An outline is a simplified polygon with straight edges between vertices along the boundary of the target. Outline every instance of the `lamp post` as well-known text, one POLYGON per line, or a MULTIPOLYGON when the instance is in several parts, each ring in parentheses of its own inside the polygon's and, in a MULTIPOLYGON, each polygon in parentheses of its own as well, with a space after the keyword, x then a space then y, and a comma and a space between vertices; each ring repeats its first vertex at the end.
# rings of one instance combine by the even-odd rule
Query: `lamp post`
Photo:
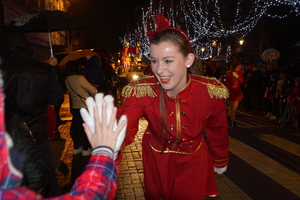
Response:
POLYGON ((201 50, 201 57, 203 60, 204 55, 205 47, 201 47, 200 52, 201 50))

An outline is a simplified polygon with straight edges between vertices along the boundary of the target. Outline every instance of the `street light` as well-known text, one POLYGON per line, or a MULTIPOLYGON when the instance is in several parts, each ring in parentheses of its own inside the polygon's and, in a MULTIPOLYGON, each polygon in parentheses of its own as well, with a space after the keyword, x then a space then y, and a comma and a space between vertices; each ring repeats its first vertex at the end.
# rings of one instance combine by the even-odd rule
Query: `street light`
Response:
POLYGON ((201 50, 201 56, 203 59, 204 55, 205 47, 201 47, 200 52, 201 50))
POLYGON ((216 41, 214 41, 211 43, 212 51, 212 56, 216 56, 217 54, 217 47, 218 45, 216 41))
POLYGON ((217 47, 217 42, 215 41, 214 40, 211 44, 211 45, 213 48, 217 47))
POLYGON ((240 39, 239 42, 240 45, 242 46, 244 42, 244 39, 240 39))

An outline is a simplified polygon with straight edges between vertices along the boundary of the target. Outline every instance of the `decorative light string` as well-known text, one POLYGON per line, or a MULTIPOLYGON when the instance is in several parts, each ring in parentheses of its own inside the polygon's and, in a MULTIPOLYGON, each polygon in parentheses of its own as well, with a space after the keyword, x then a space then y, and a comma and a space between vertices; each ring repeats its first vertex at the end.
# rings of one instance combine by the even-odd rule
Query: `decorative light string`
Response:
MULTIPOLYGON (((241 0, 237 1, 235 7, 231 8, 233 13, 231 13, 234 18, 225 28, 224 21, 225 14, 222 11, 223 0, 209 0, 205 1, 201 0, 196 0, 192 1, 186 0, 177 1, 173 0, 150 0, 149 6, 142 9, 142 22, 139 22, 136 29, 120 39, 121 43, 125 46, 126 43, 130 43, 131 47, 140 44, 140 55, 149 55, 149 40, 146 34, 149 31, 156 29, 155 20, 155 14, 160 13, 170 20, 171 26, 181 29, 186 32, 189 37, 194 50, 195 54, 207 58, 212 52, 211 41, 217 41, 222 37, 226 38, 231 35, 238 39, 244 38, 255 26, 261 18, 261 17, 265 15, 269 17, 282 19, 291 15, 295 16, 299 16, 300 12, 300 0, 241 0), (270 8, 275 7, 282 7, 290 10, 284 14, 278 14, 270 13, 270 8), (205 50, 203 53, 200 49, 205 46, 205 50)), ((227 46, 227 54, 231 52, 231 47, 227 46)), ((222 44, 218 44, 218 52, 220 49, 222 44)))

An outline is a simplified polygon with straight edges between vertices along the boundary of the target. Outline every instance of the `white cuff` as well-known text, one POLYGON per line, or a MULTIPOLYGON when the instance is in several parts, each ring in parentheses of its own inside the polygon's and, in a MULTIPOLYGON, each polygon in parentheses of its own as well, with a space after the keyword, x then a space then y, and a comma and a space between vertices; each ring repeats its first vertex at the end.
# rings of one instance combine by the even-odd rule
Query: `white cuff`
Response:
POLYGON ((227 170, 227 166, 226 166, 222 168, 220 168, 214 167, 214 172, 216 172, 218 174, 222 174, 227 170))

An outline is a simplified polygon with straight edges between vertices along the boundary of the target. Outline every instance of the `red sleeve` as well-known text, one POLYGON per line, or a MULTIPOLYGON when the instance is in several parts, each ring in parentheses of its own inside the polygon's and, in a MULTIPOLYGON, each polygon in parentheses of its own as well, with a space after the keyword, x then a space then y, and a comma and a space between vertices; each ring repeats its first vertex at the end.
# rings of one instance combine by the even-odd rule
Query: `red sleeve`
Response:
POLYGON ((124 142, 125 145, 127 145, 134 141, 135 136, 138 131, 139 122, 139 118, 143 117, 143 114, 141 106, 138 102, 137 98, 135 97, 129 97, 124 100, 122 107, 118 109, 118 117, 120 117, 122 115, 126 115, 127 117, 127 122, 128 120, 127 127, 126 136, 124 142))
POLYGON ((244 83, 244 79, 243 72, 241 71, 237 71, 239 77, 238 80, 239 80, 239 84, 240 84, 244 83))
POLYGON ((225 86, 228 88, 232 88, 230 87, 234 84, 232 84, 232 79, 233 77, 231 72, 227 72, 226 75, 225 86))
POLYGON ((229 149, 228 127, 226 109, 224 100, 220 99, 219 99, 212 113, 209 117, 209 122, 206 129, 207 140, 210 147, 211 155, 212 156, 215 167, 221 168, 226 166, 228 164, 229 150, 229 149))
MULTIPOLYGON (((113 200, 116 194, 117 188, 117 166, 113 160, 113 159, 104 155, 96 154, 97 155, 92 155, 84 171, 76 180, 70 192, 70 193, 47 199, 50 200, 66 200, 79 199, 83 200, 98 199, 104 199, 113 200)), ((38 199, 36 194, 32 191, 24 187, 17 187, 17 188, 5 190, 0 190, 0 196, 4 199, 29 200, 33 200, 38 199)))

